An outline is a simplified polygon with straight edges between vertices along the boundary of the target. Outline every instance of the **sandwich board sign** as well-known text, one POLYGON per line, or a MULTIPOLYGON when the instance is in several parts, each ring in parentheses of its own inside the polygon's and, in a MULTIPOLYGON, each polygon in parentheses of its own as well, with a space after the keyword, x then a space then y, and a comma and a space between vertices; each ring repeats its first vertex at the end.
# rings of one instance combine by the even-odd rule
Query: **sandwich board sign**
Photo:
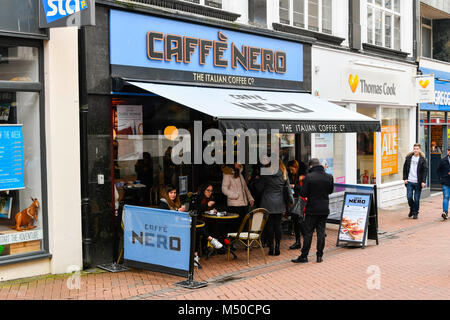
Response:
POLYGON ((65 27, 71 27, 75 26, 79 27, 87 25, 95 25, 95 0, 40 0, 39 13, 39 27, 42 28, 65 27))
POLYGON ((345 242, 357 244, 361 244, 363 248, 366 243, 366 238, 368 227, 369 214, 371 210, 372 198, 372 194, 356 193, 345 192, 344 198, 338 235, 337 246, 341 242, 345 242))

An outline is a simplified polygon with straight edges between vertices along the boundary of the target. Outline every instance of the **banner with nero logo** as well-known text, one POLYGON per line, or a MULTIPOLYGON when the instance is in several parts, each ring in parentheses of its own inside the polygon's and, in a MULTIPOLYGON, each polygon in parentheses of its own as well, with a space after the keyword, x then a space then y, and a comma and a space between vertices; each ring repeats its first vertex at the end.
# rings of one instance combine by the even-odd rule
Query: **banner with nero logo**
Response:
POLYGON ((125 264, 130 266, 183 276, 186 276, 189 270, 190 255, 191 219, 188 212, 182 212, 127 205, 124 206, 124 256, 125 264))

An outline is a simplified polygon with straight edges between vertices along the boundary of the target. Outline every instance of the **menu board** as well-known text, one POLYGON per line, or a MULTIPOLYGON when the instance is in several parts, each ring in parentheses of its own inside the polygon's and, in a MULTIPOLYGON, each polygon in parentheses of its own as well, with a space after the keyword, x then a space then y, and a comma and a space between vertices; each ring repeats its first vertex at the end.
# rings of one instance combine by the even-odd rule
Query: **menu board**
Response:
POLYGON ((338 241, 355 242, 363 244, 365 241, 365 236, 371 203, 371 194, 345 193, 342 213, 338 236, 338 241))
POLYGON ((0 191, 21 189, 25 188, 24 177, 24 161, 23 138, 22 124, 6 124, 4 125, 0 125, 0 191))

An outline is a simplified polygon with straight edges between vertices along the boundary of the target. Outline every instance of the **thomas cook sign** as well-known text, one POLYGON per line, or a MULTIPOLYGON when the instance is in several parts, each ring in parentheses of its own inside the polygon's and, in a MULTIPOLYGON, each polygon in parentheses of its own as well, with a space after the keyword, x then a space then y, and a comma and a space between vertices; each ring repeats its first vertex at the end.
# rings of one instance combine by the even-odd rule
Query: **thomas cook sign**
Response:
POLYGON ((79 27, 85 25, 95 25, 95 0, 40 0, 40 7, 39 24, 41 28, 66 27, 76 26, 79 27))

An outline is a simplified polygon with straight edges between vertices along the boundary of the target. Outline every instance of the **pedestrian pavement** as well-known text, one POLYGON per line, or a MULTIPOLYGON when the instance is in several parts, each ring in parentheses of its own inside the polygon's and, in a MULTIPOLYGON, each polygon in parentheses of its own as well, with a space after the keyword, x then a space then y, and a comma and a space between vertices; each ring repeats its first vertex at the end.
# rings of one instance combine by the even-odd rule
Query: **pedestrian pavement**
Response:
POLYGON ((416 220, 407 217, 410 208, 405 204, 379 210, 379 245, 369 239, 366 247, 336 247, 338 226, 327 224, 327 234, 324 260, 321 264, 315 262, 315 237, 311 248, 309 262, 305 264, 295 264, 290 261, 299 255, 299 250, 288 250, 289 246, 295 241, 292 235, 283 235, 280 256, 268 256, 265 248, 267 264, 264 263, 260 249, 253 249, 248 267, 244 248, 236 250, 239 259, 227 261, 227 255, 215 255, 208 260, 201 258, 202 269, 195 269, 194 281, 207 282, 207 286, 199 289, 187 289, 174 285, 185 278, 144 270, 131 269, 125 272, 112 273, 96 269, 79 274, 51 275, 0 282, 0 300, 267 300, 411 300, 449 300, 450 294, 450 222, 442 220, 442 194, 421 200, 420 217, 416 220))

